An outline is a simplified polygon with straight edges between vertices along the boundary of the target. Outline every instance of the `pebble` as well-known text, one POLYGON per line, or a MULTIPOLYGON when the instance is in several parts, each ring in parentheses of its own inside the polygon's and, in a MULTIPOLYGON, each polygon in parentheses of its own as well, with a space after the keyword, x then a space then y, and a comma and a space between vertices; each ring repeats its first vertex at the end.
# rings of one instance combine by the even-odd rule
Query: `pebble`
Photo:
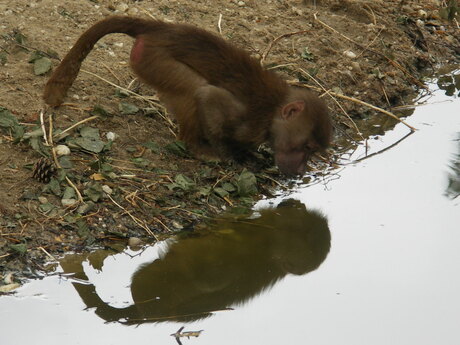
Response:
POLYGON ((421 9, 418 12, 418 17, 422 19, 426 19, 428 15, 427 12, 421 9))
POLYGON ((117 134, 113 132, 107 132, 106 137, 109 140, 114 141, 117 136, 117 134))
POLYGON ((353 70, 357 71, 361 71, 361 67, 359 63, 355 61, 353 61, 352 63, 351 61, 351 66, 353 70))
POLYGON ((70 152, 70 148, 66 145, 58 145, 55 147, 55 151, 57 155, 58 156, 62 156, 69 155, 71 151, 70 152))
POLYGON ((13 273, 10 272, 8 273, 4 276, 3 281, 6 284, 10 284, 14 283, 14 277, 13 273))
POLYGON ((78 200, 70 198, 72 199, 61 199, 61 202, 62 206, 67 207, 75 205, 78 202, 76 201, 78 200))
POLYGON ((111 195, 113 192, 112 188, 107 185, 103 185, 102 188, 102 189, 107 195, 111 195))
POLYGON ((351 50, 347 50, 343 52, 343 55, 349 58, 353 59, 357 57, 357 55, 353 52, 351 50))
POLYGON ((116 10, 120 12, 126 12, 129 8, 129 7, 126 3, 122 3, 116 6, 116 10))
POLYGON ((138 247, 142 245, 143 243, 144 242, 140 239, 136 237, 130 237, 128 241, 128 246, 131 247, 138 247))

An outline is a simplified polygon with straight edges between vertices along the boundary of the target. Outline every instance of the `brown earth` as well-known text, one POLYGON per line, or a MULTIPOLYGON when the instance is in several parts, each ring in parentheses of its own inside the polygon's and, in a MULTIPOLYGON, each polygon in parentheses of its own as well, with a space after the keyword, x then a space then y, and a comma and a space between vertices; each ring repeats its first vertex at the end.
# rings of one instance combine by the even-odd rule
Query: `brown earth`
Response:
MULTIPOLYGON (((127 63, 132 39, 122 35, 110 35, 100 41, 84 63, 82 71, 70 91, 65 105, 44 115, 44 125, 49 129, 49 114, 53 114, 52 130, 55 134, 95 114, 102 115, 69 131, 70 135, 53 145, 66 143, 72 150, 71 155, 60 161, 63 166, 47 185, 32 178, 32 168, 40 158, 50 152, 41 135, 15 140, 14 128, 0 128, 0 272, 17 271, 19 278, 27 275, 28 270, 42 269, 49 256, 69 251, 85 250, 97 244, 109 245, 135 236, 146 240, 189 227, 229 206, 250 206, 256 197, 290 185, 272 166, 269 151, 261 149, 247 165, 198 161, 174 144, 177 128, 155 99, 153 90, 137 82, 127 63), (115 141, 98 154, 74 144, 84 137, 88 127, 97 128, 96 141, 108 144, 106 133, 116 133, 115 141), (108 82, 136 92, 139 96, 127 95, 108 82), (73 185, 82 193, 83 202, 70 205, 77 198, 73 185)), ((0 2, 0 114, 12 113, 26 133, 39 129, 43 86, 50 72, 38 76, 34 72, 37 62, 29 62, 34 54, 51 60, 55 67, 83 31, 100 19, 113 14, 126 14, 194 24, 217 33, 261 59, 267 67, 277 69, 286 79, 315 87, 319 83, 325 88, 341 95, 334 98, 323 95, 331 110, 336 127, 336 140, 329 157, 314 161, 304 183, 333 170, 339 153, 363 141, 349 115, 364 136, 382 133, 397 121, 354 100, 345 100, 341 94, 361 100, 403 116, 395 107, 411 103, 423 84, 420 80, 422 73, 448 63, 458 63, 460 50, 458 21, 448 19, 449 11, 445 1, 425 1, 299 0, 187 1, 157 0, 153 1, 79 0, 59 3, 53 0, 7 0, 0 2)), ((450 13, 454 12, 454 2, 450 1, 450 13)))

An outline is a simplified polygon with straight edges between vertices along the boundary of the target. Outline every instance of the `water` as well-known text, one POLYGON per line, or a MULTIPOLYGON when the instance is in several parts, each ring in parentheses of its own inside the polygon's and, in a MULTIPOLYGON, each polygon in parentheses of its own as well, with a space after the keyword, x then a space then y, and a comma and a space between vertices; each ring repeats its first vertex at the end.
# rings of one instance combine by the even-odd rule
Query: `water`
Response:
MULTIPOLYGON (((199 337, 179 338, 183 344, 367 344, 445 344, 460 345, 460 199, 459 195, 460 175, 460 101, 438 92, 428 105, 418 108, 407 121, 419 130, 393 147, 367 159, 359 160, 364 154, 362 148, 343 160, 348 165, 335 176, 290 195, 301 202, 289 201, 276 208, 258 213, 238 226, 230 219, 218 223, 210 230, 191 237, 183 236, 158 244, 143 251, 126 250, 120 253, 101 251, 86 255, 70 255, 63 260, 61 271, 77 273, 71 277, 58 275, 25 284, 16 295, 0 298, 0 343, 8 345, 29 344, 127 344, 177 344, 171 335, 184 326, 182 332, 203 330, 199 337)), ((384 136, 369 142, 369 153, 379 152, 405 136, 408 131, 402 124, 384 136)), ((276 206, 280 199, 261 202, 257 207, 276 206)))

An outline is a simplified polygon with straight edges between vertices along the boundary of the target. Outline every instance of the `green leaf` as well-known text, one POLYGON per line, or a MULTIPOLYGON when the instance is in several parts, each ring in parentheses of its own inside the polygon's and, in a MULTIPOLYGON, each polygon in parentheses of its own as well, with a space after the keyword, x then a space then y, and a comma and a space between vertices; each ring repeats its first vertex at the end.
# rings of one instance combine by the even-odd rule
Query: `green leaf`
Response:
POLYGON ((151 141, 148 142, 143 144, 143 146, 149 149, 154 153, 159 153, 160 151, 160 147, 155 142, 151 141))
POLYGON ((7 53, 5 52, 0 52, 0 65, 5 65, 7 62, 7 53))
POLYGON ((14 127, 12 126, 17 125, 19 124, 17 118, 13 115, 11 113, 8 109, 1 107, 0 108, 0 127, 9 128, 14 127))
POLYGON ((52 204, 48 202, 47 203, 41 204, 39 206, 39 210, 44 213, 48 213, 54 209, 55 209, 55 206, 52 204))
POLYGON ((46 73, 51 70, 52 63, 50 59, 46 57, 42 57, 34 61, 34 74, 37 75, 42 75, 46 73))
POLYGON ((96 183, 92 183, 88 185, 88 188, 87 188, 83 191, 84 195, 88 197, 91 201, 96 202, 100 199, 102 198, 103 194, 102 186, 100 184, 96 183))
POLYGON ((23 255, 27 252, 27 245, 22 243, 18 244, 13 244, 9 246, 12 251, 18 254, 23 255))
POLYGON ((177 188, 182 190, 187 191, 193 190, 196 186, 195 182, 186 176, 181 174, 179 174, 175 176, 174 183, 168 185, 168 189, 172 190, 177 188))
POLYGON ((213 190, 215 194, 216 194, 222 198, 228 197, 229 195, 229 193, 224 189, 219 187, 215 187, 217 188, 213 188, 215 189, 213 190))
POLYGON ((228 182, 226 182, 222 184, 222 188, 228 192, 235 192, 237 189, 234 185, 228 182))
POLYGON ((76 195, 75 191, 72 187, 68 186, 67 186, 64 190, 62 197, 62 199, 72 199, 76 197, 76 195))
POLYGON ((148 168, 151 164, 152 163, 148 160, 140 157, 136 158, 133 158, 132 161, 135 165, 136 167, 144 169, 148 168))
POLYGON ((188 157, 189 155, 186 148, 185 143, 180 141, 175 141, 165 146, 165 149, 170 152, 180 157, 188 157))
POLYGON ((195 182, 186 176, 181 174, 177 174, 175 178, 175 183, 178 184, 181 189, 185 190, 189 190, 193 189, 196 185, 195 182))
POLYGON ((66 169, 70 169, 73 168, 73 164, 70 158, 70 156, 63 156, 59 158, 59 162, 62 168, 66 169))
POLYGON ((27 37, 20 32, 16 32, 14 35, 14 38, 17 43, 21 44, 25 44, 27 39, 25 38, 27 37))
POLYGON ((45 54, 43 52, 39 51, 33 51, 28 61, 29 63, 33 63, 37 60, 43 57, 45 57, 45 54))
POLYGON ((198 192, 199 196, 203 197, 207 197, 211 193, 211 189, 212 190, 210 186, 205 186, 207 187, 203 187, 198 190, 198 192))
POLYGON ((76 221, 77 229, 77 233, 79 236, 80 237, 84 238, 88 236, 89 234, 89 229, 88 225, 85 220, 81 219, 80 219, 76 221))
POLYGON ((95 115, 103 117, 105 117, 109 116, 109 114, 103 107, 99 105, 95 105, 91 111, 90 112, 91 115, 95 115))
POLYGON ((99 139, 95 139, 87 137, 79 137, 74 140, 75 145, 76 144, 85 150, 95 153, 100 153, 104 148, 105 143, 99 139))
POLYGON ((45 189, 48 190, 57 196, 60 196, 62 192, 61 189, 59 181, 55 178, 51 178, 49 183, 45 186, 45 189))
POLYGON ((7 129, 11 131, 16 142, 24 136, 24 126, 20 125, 16 117, 7 109, 0 106, 0 127, 7 129))
POLYGON ((44 145, 40 137, 31 137, 29 141, 30 146, 37 152, 41 154, 41 155, 45 157, 49 157, 48 148, 44 146, 44 145))
POLYGON ((97 140, 100 139, 99 129, 97 128, 92 127, 88 126, 85 126, 81 128, 79 132, 82 137, 89 138, 97 140))
POLYGON ((37 128, 33 130, 24 134, 24 139, 27 139, 35 137, 41 137, 43 136, 43 132, 42 128, 37 128))
POLYGON ((257 185, 257 181, 255 175, 251 172, 245 169, 244 169, 241 174, 237 177, 237 184, 238 194, 243 197, 253 195, 258 193, 257 185))
POLYGON ((139 108, 135 105, 125 102, 120 102, 119 105, 119 111, 124 115, 129 115, 137 113, 139 110, 139 108))

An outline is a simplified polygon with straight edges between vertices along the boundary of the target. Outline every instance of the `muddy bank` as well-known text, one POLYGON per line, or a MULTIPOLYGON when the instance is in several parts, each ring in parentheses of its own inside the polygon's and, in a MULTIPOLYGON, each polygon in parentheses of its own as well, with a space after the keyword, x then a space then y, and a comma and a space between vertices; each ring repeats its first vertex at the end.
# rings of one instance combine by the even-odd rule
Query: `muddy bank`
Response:
MULTIPOLYGON (((335 143, 328 156, 314 161, 303 182, 308 182, 334 169, 336 157, 344 150, 360 143, 368 135, 382 133, 396 124, 396 120, 367 104, 389 111, 399 117, 406 116, 398 107, 410 104, 423 87, 423 75, 442 65, 459 62, 458 22, 452 17, 455 7, 445 8, 442 1, 281 1, 214 1, 211 7, 206 1, 149 1, 135 2, 82 0, 59 6, 52 0, 34 1, 2 1, 0 31, 0 114, 6 123, 0 131, 0 268, 2 272, 21 271, 20 277, 41 268, 48 257, 68 251, 82 251, 97 245, 109 245, 135 237, 148 241, 185 229, 190 229, 225 208, 239 206, 242 211, 261 195, 271 195, 276 188, 288 188, 293 182, 284 180, 274 167, 269 150, 262 148, 248 164, 205 162, 194 159, 175 138, 178 128, 156 99, 152 90, 136 81, 127 64, 132 39, 121 35, 109 35, 98 44, 83 65, 83 69, 70 91, 65 105, 54 112, 52 127, 54 133, 67 130, 76 123, 86 120, 54 144, 65 144, 72 149, 48 184, 32 178, 32 168, 49 150, 42 136, 36 134, 40 129, 41 93, 49 74, 83 31, 102 17, 114 14, 128 14, 194 24, 217 33, 247 50, 294 83, 301 83, 319 93, 329 90, 334 97, 323 95, 331 110, 336 128, 335 143), (99 152, 88 141, 102 148, 99 152)), ((43 163, 41 169, 45 174, 52 168, 43 163)), ((47 114, 43 122, 48 130, 50 126, 47 114)))

